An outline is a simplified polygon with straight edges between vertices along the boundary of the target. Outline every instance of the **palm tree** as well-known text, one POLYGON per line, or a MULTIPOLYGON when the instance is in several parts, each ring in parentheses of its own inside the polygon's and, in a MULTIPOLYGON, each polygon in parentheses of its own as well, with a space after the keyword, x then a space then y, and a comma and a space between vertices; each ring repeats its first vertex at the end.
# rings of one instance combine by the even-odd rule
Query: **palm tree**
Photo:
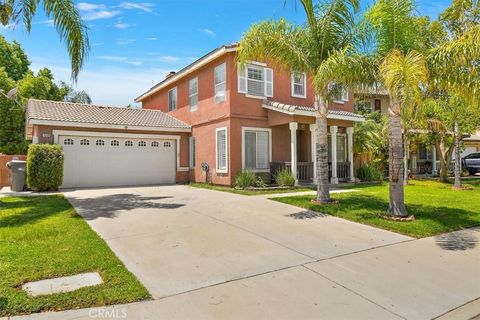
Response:
POLYGON ((33 18, 37 11, 39 4, 41 4, 47 17, 53 20, 54 25, 62 40, 65 41, 71 61, 72 77, 75 81, 85 62, 89 51, 89 41, 86 27, 81 17, 72 0, 7 0, 5 1, 0 1, 0 23, 4 26, 15 24, 22 20, 27 31, 30 32, 33 18))
MULTIPOLYGON (((299 0, 307 17, 305 27, 291 24, 282 19, 278 21, 265 21, 252 25, 248 31, 243 35, 239 46, 238 61, 243 64, 250 60, 258 59, 272 62, 282 67, 305 72, 310 75, 315 75, 323 63, 334 50, 340 50, 351 44, 354 39, 355 14, 359 8, 359 0, 331 0, 314 4, 313 0, 299 0)), ((328 84, 324 84, 320 86, 314 85, 314 106, 317 111, 316 116, 316 148, 317 202, 322 203, 330 202, 328 174, 328 133, 327 126, 328 104, 331 98, 329 95, 328 84)))

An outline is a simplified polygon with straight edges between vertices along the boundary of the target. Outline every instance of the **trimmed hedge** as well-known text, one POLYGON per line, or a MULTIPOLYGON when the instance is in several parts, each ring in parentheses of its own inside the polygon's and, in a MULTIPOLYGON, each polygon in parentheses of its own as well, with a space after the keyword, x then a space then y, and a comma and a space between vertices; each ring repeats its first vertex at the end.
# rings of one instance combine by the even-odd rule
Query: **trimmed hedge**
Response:
POLYGON ((58 145, 42 144, 33 144, 29 146, 27 157, 27 186, 34 191, 47 191, 58 190, 63 181, 63 175, 64 157, 62 148, 58 145))

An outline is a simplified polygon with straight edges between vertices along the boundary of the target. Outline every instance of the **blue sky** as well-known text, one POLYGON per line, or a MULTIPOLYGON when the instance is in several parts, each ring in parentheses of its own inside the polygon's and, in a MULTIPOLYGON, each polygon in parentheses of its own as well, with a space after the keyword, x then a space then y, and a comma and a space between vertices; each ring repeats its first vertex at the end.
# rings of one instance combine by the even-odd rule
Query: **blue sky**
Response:
MULTIPOLYGON (((133 103, 133 99, 164 78, 167 72, 177 70, 216 47, 228 43, 236 42, 252 23, 265 19, 284 17, 291 21, 303 23, 304 16, 300 8, 295 11, 291 0, 284 6, 284 0, 203 0, 116 1, 85 0, 75 2, 89 28, 91 48, 88 60, 79 77, 77 89, 88 91, 94 103, 121 106, 133 103)), ((32 62, 32 69, 37 70, 42 67, 47 67, 52 70, 57 80, 70 80, 70 64, 66 51, 50 21, 39 11, 29 35, 21 24, 8 28, 0 27, 0 33, 9 40, 15 39, 21 43, 32 62)), ((424 15, 435 17, 449 5, 450 0, 418 1, 418 10, 424 15)), ((364 9, 371 0, 363 0, 364 9)))

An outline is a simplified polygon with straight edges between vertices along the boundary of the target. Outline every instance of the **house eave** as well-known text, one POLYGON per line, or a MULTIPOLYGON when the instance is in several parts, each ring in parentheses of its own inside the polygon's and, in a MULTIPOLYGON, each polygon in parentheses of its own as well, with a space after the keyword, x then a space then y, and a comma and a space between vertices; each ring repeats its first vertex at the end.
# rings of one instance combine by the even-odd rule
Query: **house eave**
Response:
MULTIPOLYGON (((298 110, 299 109, 290 110, 286 110, 280 109, 264 104, 263 103, 263 108, 274 111, 279 112, 286 114, 291 115, 305 116, 316 117, 316 112, 314 111, 298 110)), ((364 122, 366 118, 362 117, 352 116, 329 113, 327 116, 327 119, 337 120, 341 120, 355 122, 364 122)))
POLYGON ((191 128, 166 127, 154 126, 125 125, 119 124, 111 124, 91 123, 85 122, 63 121, 52 120, 38 119, 29 119, 28 122, 29 125, 40 125, 60 127, 85 128, 107 129, 122 130, 150 131, 165 132, 182 132, 189 133, 192 131, 191 128))
POLYGON ((164 88, 186 76, 198 69, 202 67, 227 53, 237 51, 238 47, 236 46, 232 47, 224 46, 209 53, 178 72, 174 75, 169 78, 162 81, 158 84, 135 99, 134 101, 138 103, 155 93, 164 88))

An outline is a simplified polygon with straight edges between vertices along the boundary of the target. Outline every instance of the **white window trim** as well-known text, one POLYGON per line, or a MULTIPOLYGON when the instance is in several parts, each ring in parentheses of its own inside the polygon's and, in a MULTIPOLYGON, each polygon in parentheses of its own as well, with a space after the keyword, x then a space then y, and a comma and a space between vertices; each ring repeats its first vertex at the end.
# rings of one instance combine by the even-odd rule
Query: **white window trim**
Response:
POLYGON ((215 168, 217 173, 228 173, 229 161, 229 151, 228 153, 229 146, 228 131, 228 127, 221 127, 215 129, 215 168), (226 148, 225 152, 226 158, 226 169, 218 169, 218 132, 225 130, 226 142, 226 148))
POLYGON ((199 101, 198 96, 199 98, 199 92, 198 77, 196 77, 191 79, 190 78, 188 87, 189 89, 189 107, 191 112, 197 111, 198 109, 198 105, 199 101), (190 94, 190 85, 192 81, 195 81, 196 83, 196 94, 190 94), (197 96, 197 104, 194 106, 190 105, 190 98, 194 96, 197 96))
POLYGON ((307 96, 307 77, 305 72, 298 72, 295 71, 291 72, 291 95, 292 97, 301 98, 306 98, 307 96), (303 76, 303 82, 304 90, 304 94, 302 95, 295 94, 294 87, 295 83, 294 82, 294 74, 302 74, 303 76))
MULTIPOLYGON (((271 128, 249 127, 242 127, 242 170, 245 170, 245 148, 246 150, 245 141, 246 141, 245 137, 245 133, 248 131, 257 131, 268 132, 269 134, 269 162, 273 161, 272 160, 272 130, 271 128)), ((270 168, 265 168, 267 169, 248 169, 249 171, 258 172, 270 172, 270 168)))
POLYGON ((214 103, 217 104, 224 102, 227 100, 226 93, 227 95, 227 73, 226 62, 223 63, 218 65, 214 68, 214 103), (219 83, 215 83, 215 70, 218 70, 216 69, 223 66, 224 67, 225 77, 225 81, 219 83), (225 84, 224 95, 224 99, 220 101, 216 101, 217 92, 216 91, 217 86, 222 85, 220 84, 225 84))
POLYGON ((174 111, 178 109, 178 94, 177 87, 173 87, 175 88, 170 89, 167 94, 168 106, 168 111, 174 111), (170 104, 170 92, 172 92, 175 91, 175 108, 171 109, 170 104))

